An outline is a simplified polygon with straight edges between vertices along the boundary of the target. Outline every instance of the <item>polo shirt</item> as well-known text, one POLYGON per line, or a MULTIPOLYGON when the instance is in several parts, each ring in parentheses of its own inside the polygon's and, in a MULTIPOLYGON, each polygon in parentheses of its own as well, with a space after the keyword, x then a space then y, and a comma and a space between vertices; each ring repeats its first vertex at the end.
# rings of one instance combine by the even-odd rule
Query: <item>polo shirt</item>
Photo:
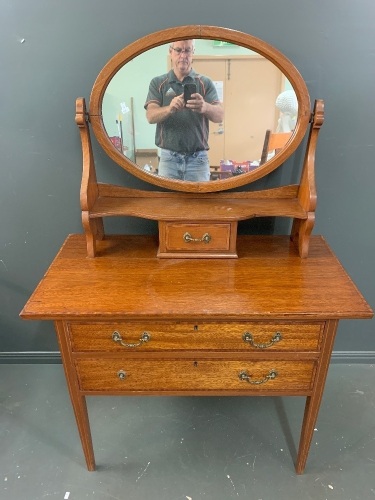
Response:
MULTIPOLYGON (((188 109, 184 109, 171 115, 156 126, 155 143, 158 147, 180 153, 193 153, 197 151, 205 150, 209 149, 208 141, 209 125, 209 119, 202 114, 195 113, 188 109)), ((211 79, 197 73, 193 70, 180 82, 175 75, 173 69, 167 73, 156 77, 151 80, 145 106, 145 110, 150 103, 156 103, 161 107, 168 106, 174 97, 183 93, 183 87, 185 83, 195 83, 197 87, 197 92, 202 95, 205 101, 211 104, 220 103, 216 89, 211 79)))

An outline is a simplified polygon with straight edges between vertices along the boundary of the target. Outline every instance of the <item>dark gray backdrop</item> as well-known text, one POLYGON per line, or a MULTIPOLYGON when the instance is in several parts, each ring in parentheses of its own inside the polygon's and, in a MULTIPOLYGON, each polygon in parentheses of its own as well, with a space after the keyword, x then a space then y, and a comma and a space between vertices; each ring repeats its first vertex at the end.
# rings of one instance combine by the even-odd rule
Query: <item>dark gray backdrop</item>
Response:
MULTIPOLYGON (((52 323, 21 321, 18 314, 50 263, 68 233, 81 232, 79 197, 81 170, 81 147, 74 117, 76 96, 88 97, 96 76, 107 60, 127 44, 151 32, 173 26, 189 24, 206 24, 229 27, 252 34, 272 44, 292 60, 306 80, 312 100, 323 97, 326 104, 326 120, 319 139, 316 165, 318 194, 317 220, 314 233, 323 234, 371 305, 375 305, 374 268, 375 243, 374 224, 374 151, 375 31, 373 27, 375 0, 237 0, 233 2, 214 0, 179 2, 168 0, 127 2, 118 0, 0 0, 0 31, 1 105, 0 151, 1 157, 0 210, 0 360, 52 360, 57 347, 52 323)), ((341 322, 335 348, 336 359, 375 360, 374 320, 360 321, 341 322)), ((96 148, 99 180, 139 187, 144 185, 113 164, 96 148)), ((123 218, 109 223, 109 229, 129 233, 149 233, 157 231, 154 222, 123 218)))

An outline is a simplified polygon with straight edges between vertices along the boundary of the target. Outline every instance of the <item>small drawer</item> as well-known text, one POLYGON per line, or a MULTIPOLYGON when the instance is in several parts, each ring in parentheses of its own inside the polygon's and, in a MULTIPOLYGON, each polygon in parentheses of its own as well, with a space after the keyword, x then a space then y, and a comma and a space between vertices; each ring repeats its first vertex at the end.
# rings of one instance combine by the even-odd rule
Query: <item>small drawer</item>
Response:
POLYGON ((278 391, 310 391, 313 383, 315 361, 253 361, 230 359, 197 359, 152 359, 110 359, 78 359, 77 364, 77 370, 81 391, 119 391, 144 391, 169 392, 200 391, 237 391, 241 392, 278 391))
POLYGON ((115 352, 188 350, 201 351, 232 351, 255 352, 269 351, 282 352, 294 351, 307 352, 319 351, 324 328, 324 322, 309 323, 297 322, 290 323, 286 322, 271 323, 267 322, 235 322, 231 323, 211 322, 204 323, 182 322, 107 322, 88 323, 72 322, 67 325, 73 352, 98 351, 111 351, 115 352))
POLYGON ((169 222, 159 221, 159 248, 158 257, 190 257, 237 257, 236 250, 236 242, 237 222, 223 223, 185 223, 169 222))

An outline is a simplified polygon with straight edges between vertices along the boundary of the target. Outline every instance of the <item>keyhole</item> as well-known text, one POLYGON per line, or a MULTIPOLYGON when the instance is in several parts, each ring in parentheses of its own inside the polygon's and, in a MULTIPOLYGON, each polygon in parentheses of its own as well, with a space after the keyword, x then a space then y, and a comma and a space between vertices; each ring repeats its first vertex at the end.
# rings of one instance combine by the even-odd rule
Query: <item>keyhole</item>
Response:
POLYGON ((196 367, 198 366, 198 362, 196 361, 195 360, 193 364, 195 368, 196 367))
POLYGON ((194 331, 198 331, 198 325, 194 325, 194 331))

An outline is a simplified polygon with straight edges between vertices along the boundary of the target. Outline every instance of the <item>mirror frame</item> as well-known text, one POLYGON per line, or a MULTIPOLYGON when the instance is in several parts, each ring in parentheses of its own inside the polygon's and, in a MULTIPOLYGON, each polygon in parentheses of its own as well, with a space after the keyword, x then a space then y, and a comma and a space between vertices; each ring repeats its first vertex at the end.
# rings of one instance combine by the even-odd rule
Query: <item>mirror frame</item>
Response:
POLYGON ((165 29, 148 35, 139 39, 122 49, 109 60, 98 75, 91 92, 89 110, 89 117, 94 134, 99 143, 111 159, 131 174, 151 184, 176 191, 202 193, 217 192, 231 189, 251 183, 265 176, 280 166, 297 148, 305 136, 311 116, 310 99, 307 87, 302 77, 291 61, 275 48, 262 40, 246 33, 227 28, 204 25, 188 25, 165 29), (264 164, 249 172, 230 178, 205 182, 195 182, 170 179, 146 172, 115 148, 110 140, 105 128, 102 115, 102 106, 104 94, 112 78, 125 64, 144 52, 154 47, 182 39, 205 39, 220 40, 236 44, 256 52, 263 56, 276 65, 290 82, 296 94, 298 102, 298 113, 296 125, 292 135, 287 144, 280 152, 264 164))

